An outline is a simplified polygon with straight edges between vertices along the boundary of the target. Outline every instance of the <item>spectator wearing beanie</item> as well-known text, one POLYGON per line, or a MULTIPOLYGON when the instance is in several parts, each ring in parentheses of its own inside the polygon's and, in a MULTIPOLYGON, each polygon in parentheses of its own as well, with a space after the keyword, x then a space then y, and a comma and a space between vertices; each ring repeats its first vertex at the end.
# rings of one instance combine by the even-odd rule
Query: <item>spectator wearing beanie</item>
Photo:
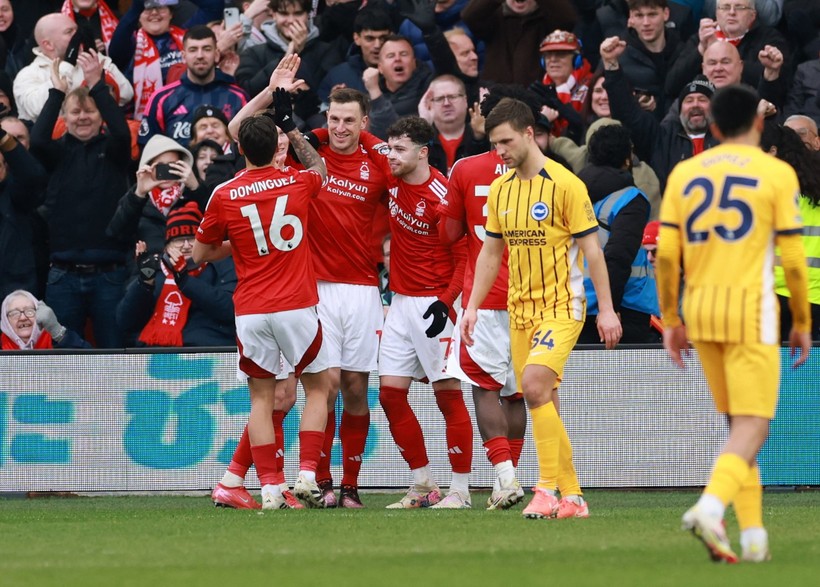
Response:
POLYGON ((194 240, 202 215, 196 203, 188 202, 171 211, 167 219, 164 252, 160 254, 142 252, 137 261, 139 271, 138 278, 130 284, 117 310, 117 322, 126 333, 138 334, 136 346, 180 347, 185 346, 231 346, 235 344, 234 309, 232 298, 236 283, 236 275, 232 258, 195 266, 191 260, 194 240))
POLYGON ((154 135, 145 146, 136 175, 136 184, 130 188, 120 200, 116 211, 107 229, 107 235, 126 243, 131 249, 137 241, 144 241, 150 253, 163 251, 167 216, 173 209, 194 200, 203 209, 207 195, 202 201, 196 200, 199 183, 193 171, 194 160, 190 151, 165 135, 154 135), (167 169, 177 179, 163 179, 159 176, 167 169))

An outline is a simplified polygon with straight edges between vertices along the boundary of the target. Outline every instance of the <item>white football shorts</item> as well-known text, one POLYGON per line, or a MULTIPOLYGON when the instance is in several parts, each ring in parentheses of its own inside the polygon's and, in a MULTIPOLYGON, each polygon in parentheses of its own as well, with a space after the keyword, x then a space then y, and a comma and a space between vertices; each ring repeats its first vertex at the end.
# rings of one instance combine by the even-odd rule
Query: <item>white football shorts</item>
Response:
POLYGON ((498 391, 501 397, 511 397, 519 393, 515 377, 510 350, 509 317, 507 310, 490 310, 478 309, 478 316, 473 335, 474 344, 470 347, 462 344, 460 332, 461 312, 454 328, 453 341, 448 358, 446 370, 449 375, 477 387, 491 391, 498 391))
POLYGON ((429 306, 438 298, 434 296, 414 297, 395 294, 385 321, 379 353, 379 375, 410 377, 419 380, 427 379, 430 383, 453 378, 445 372, 446 358, 451 342, 453 323, 449 318, 443 331, 434 338, 428 338, 425 332, 432 322, 432 318, 422 319, 429 306))
POLYGON ((247 377, 262 378, 270 378, 279 375, 287 375, 286 371, 294 371, 298 377, 302 372, 311 373, 321 372, 329 367, 327 359, 322 347, 322 330, 315 305, 312 307, 273 313, 236 316, 236 328, 239 356, 239 371, 247 377), (280 362, 280 351, 284 358, 284 362, 280 362))
POLYGON ((330 366, 356 372, 369 372, 377 369, 379 345, 379 336, 384 322, 382 305, 378 288, 374 286, 347 284, 318 281, 319 304, 318 313, 323 332, 323 342, 330 366))

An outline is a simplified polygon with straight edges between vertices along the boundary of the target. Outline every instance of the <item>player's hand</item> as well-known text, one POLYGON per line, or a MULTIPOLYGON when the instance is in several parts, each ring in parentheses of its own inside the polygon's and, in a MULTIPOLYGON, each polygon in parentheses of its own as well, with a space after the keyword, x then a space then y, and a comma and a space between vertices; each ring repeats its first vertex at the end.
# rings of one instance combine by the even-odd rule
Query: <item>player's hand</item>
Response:
POLYGON ((622 327, 619 319, 616 313, 611 311, 604 311, 599 313, 596 319, 596 324, 601 342, 604 343, 607 349, 613 349, 617 345, 621 338, 622 334, 622 327))
POLYGON ((297 53, 287 55, 281 59, 272 73, 269 82, 268 90, 273 93, 278 88, 283 88, 289 92, 295 91, 302 88, 305 84, 304 80, 298 79, 295 77, 301 64, 301 59, 297 53))
POLYGON ((466 308, 462 314, 460 324, 460 331, 461 341, 467 346, 472 346, 474 342, 473 336, 475 325, 477 321, 477 314, 476 310, 466 308))
POLYGON ((423 319, 426 319, 432 316, 432 324, 426 329, 425 333, 428 338, 433 338, 439 335, 444 329, 446 327, 449 316, 449 306, 440 300, 436 300, 431 304, 423 315, 423 319))
POLYGON ((809 332, 799 332, 792 328, 789 336, 790 356, 795 357, 799 348, 800 354, 792 363, 792 367, 796 368, 805 363, 809 356, 812 342, 811 337, 809 332))
POLYGON ((670 328, 665 328, 663 334, 663 344, 668 354, 673 361, 679 368, 684 369, 685 365, 681 356, 689 356, 689 351, 690 347, 687 338, 686 328, 683 324, 679 326, 670 328))
POLYGON ((297 129, 296 125, 293 119, 293 109, 290 94, 283 88, 279 87, 274 92, 274 118, 276 125, 286 134, 297 129))

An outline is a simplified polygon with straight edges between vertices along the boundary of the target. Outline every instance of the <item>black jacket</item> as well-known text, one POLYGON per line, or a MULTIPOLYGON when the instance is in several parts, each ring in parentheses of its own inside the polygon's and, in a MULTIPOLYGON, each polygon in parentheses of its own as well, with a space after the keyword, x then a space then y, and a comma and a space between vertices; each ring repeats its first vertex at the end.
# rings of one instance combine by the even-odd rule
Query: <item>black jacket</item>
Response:
MULTIPOLYGON (((236 345, 234 308, 232 298, 237 281, 233 260, 229 257, 222 260, 208 264, 200 275, 196 277, 187 276, 177 283, 181 293, 191 301, 191 305, 186 323, 183 329, 183 346, 232 346, 236 345)), ((137 280, 132 281, 117 309, 117 322, 123 330, 134 333, 140 333, 152 316, 163 288, 162 272, 151 290, 137 280)))
POLYGON ((666 44, 664 50, 658 54, 654 54, 649 51, 640 39, 634 29, 629 29, 626 50, 619 59, 620 65, 631 84, 633 89, 640 89, 649 91, 655 99, 657 105, 654 114, 657 119, 661 120, 676 96, 666 95, 665 84, 667 73, 673 63, 680 53, 683 47, 676 29, 665 29, 666 44))
MULTIPOLYGON (((776 46, 783 54, 784 62, 781 72, 781 76, 787 84, 791 77, 791 64, 788 45, 780 32, 773 28, 754 24, 737 46, 738 51, 743 62, 742 82, 756 89, 762 77, 763 68, 758 59, 758 54, 766 44, 776 46)), ((666 93, 673 96, 677 96, 686 84, 693 80, 697 74, 702 73, 702 57, 698 50, 699 38, 695 34, 685 45, 675 62, 669 70, 666 81, 666 93)))
MULTIPOLYGON (((604 86, 608 94, 612 118, 618 120, 630 130, 635 152, 639 159, 648 162, 658 176, 663 191, 668 176, 674 166, 680 161, 693 156, 693 144, 678 120, 662 124, 650 113, 641 109, 632 93, 622 69, 604 71, 604 86)), ((704 142, 704 149, 714 146, 719 142, 707 130, 704 142)))
POLYGON ((7 176, 0 184, 0 300, 15 289, 24 289, 30 292, 38 291, 36 278, 32 223, 32 215, 36 207, 42 202, 44 194, 45 174, 42 167, 22 145, 18 144, 12 150, 2 153, 7 165, 7 176))
POLYGON ((50 89, 47 101, 31 132, 31 151, 51 174, 46 193, 47 220, 49 225, 52 257, 66 262, 121 262, 127 258, 127 248, 124 243, 106 235, 106 229, 117 207, 118 201, 129 185, 131 157, 131 136, 124 116, 111 95, 106 84, 101 80, 90 91, 106 126, 103 132, 84 143, 68 133, 59 139, 52 141, 51 134, 66 94, 54 88, 50 89))

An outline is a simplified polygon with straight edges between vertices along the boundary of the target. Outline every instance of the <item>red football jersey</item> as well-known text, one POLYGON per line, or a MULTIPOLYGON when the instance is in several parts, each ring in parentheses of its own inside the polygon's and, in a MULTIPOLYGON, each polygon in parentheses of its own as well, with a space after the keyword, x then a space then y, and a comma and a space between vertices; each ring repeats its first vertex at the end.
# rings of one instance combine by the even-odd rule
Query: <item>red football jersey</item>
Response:
MULTIPOLYGON (((468 255, 462 295, 462 307, 466 308, 470 297, 474 279, 476 261, 485 238, 485 225, 487 217, 487 201, 491 182, 508 170, 495 150, 461 159, 455 163, 450 172, 447 195, 438 207, 441 214, 462 222, 466 227, 468 255)), ((506 310, 508 286, 507 248, 505 248, 502 264, 497 278, 480 308, 506 310)))
POLYGON ((439 237, 437 225, 439 215, 438 206, 447 193, 447 180, 437 169, 430 167, 430 178, 421 185, 412 185, 394 177, 395 186, 390 189, 389 211, 392 237, 391 254, 390 289, 394 292, 411 296, 438 296, 447 289, 454 272, 454 259, 450 246, 443 244, 439 237))
POLYGON ((387 213, 380 203, 387 195, 388 180, 382 167, 373 164, 367 151, 360 146, 356 152, 345 155, 334 152, 329 145, 321 145, 318 151, 325 161, 327 169, 327 182, 311 205, 308 239, 313 256, 317 279, 332 282, 362 285, 378 285, 378 274, 372 248, 374 215, 387 213))
POLYGON ((321 176, 314 171, 300 171, 290 167, 279 170, 272 167, 239 171, 234 178, 218 186, 209 201, 196 238, 205 244, 221 244, 226 238, 230 240, 238 281, 233 297, 236 315, 278 312, 309 307, 318 304, 317 287, 310 248, 305 238, 310 203, 322 186, 321 176))

